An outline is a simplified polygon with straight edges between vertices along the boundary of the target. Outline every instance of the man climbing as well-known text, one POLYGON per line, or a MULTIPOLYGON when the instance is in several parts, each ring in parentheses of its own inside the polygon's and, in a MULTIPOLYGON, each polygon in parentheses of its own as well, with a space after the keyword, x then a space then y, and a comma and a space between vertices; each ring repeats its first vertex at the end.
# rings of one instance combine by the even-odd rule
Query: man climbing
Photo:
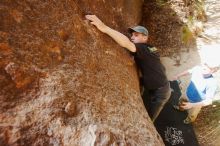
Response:
POLYGON ((120 46, 125 48, 131 52, 132 52, 137 65, 141 72, 143 80, 144 92, 142 99, 143 98, 145 106, 153 122, 157 118, 160 112, 168 100, 170 96, 170 86, 166 76, 165 69, 163 65, 161 64, 157 49, 154 47, 147 44, 148 38, 148 31, 145 27, 141 26, 138 26, 130 28, 128 30, 131 35, 130 41, 129 38, 123 34, 109 27, 102 22, 97 16, 93 15, 86 15, 85 17, 102 32, 105 33, 115 40, 120 46))
POLYGON ((218 70, 219 68, 218 64, 214 63, 214 64, 209 63, 204 63, 202 64, 194 67, 181 73, 176 75, 173 80, 177 80, 181 77, 187 75, 191 75, 191 79, 186 91, 186 98, 185 96, 181 97, 179 101, 179 105, 174 105, 175 109, 183 111, 184 110, 188 110, 188 115, 184 121, 183 121, 186 125, 195 121, 202 107, 205 106, 212 104, 212 100, 215 94, 217 87, 217 82, 214 78, 212 74, 218 70))

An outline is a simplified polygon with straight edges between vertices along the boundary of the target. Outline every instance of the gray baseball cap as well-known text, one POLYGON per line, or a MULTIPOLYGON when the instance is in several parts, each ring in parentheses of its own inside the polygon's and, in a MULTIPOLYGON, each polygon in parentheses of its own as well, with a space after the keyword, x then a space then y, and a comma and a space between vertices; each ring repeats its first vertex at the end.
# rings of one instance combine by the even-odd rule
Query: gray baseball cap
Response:
POLYGON ((132 27, 128 28, 128 32, 130 33, 134 32, 138 32, 143 34, 147 36, 148 36, 148 31, 145 27, 141 26, 134 26, 136 27, 132 27))

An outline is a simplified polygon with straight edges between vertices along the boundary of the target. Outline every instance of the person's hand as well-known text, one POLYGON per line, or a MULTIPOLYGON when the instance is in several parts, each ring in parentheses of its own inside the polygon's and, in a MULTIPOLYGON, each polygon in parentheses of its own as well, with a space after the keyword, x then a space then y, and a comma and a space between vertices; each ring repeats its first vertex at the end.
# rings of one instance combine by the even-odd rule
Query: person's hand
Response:
POLYGON ((182 102, 180 106, 181 108, 187 110, 187 109, 191 109, 193 107, 193 103, 187 102, 182 102))
POLYGON ((173 76, 171 79, 171 81, 179 80, 178 76, 173 76))
POLYGON ((104 32, 107 27, 96 15, 85 15, 85 18, 91 22, 91 24, 95 25, 100 31, 104 32))

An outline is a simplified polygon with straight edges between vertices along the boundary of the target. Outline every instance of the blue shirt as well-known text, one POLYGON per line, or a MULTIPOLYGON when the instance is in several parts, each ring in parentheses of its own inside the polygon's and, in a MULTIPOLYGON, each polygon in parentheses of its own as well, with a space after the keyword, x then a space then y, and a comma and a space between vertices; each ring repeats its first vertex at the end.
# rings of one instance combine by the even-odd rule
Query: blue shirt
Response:
POLYGON ((191 79, 189 86, 187 88, 186 94, 189 100, 189 102, 193 103, 200 102, 205 99, 208 98, 213 98, 216 90, 217 88, 217 83, 216 81, 211 74, 207 77, 204 77, 202 73, 202 67, 198 66, 197 66, 188 71, 190 72, 192 76, 191 79))

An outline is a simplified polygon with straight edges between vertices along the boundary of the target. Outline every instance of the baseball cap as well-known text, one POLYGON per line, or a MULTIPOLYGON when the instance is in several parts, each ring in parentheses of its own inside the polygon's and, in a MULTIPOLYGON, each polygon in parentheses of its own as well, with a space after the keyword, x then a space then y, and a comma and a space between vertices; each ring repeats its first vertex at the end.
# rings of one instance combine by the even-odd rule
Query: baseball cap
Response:
POLYGON ((143 34, 147 36, 148 36, 148 31, 145 27, 141 26, 134 26, 136 27, 132 27, 128 28, 128 32, 130 33, 134 32, 138 32, 143 34))

